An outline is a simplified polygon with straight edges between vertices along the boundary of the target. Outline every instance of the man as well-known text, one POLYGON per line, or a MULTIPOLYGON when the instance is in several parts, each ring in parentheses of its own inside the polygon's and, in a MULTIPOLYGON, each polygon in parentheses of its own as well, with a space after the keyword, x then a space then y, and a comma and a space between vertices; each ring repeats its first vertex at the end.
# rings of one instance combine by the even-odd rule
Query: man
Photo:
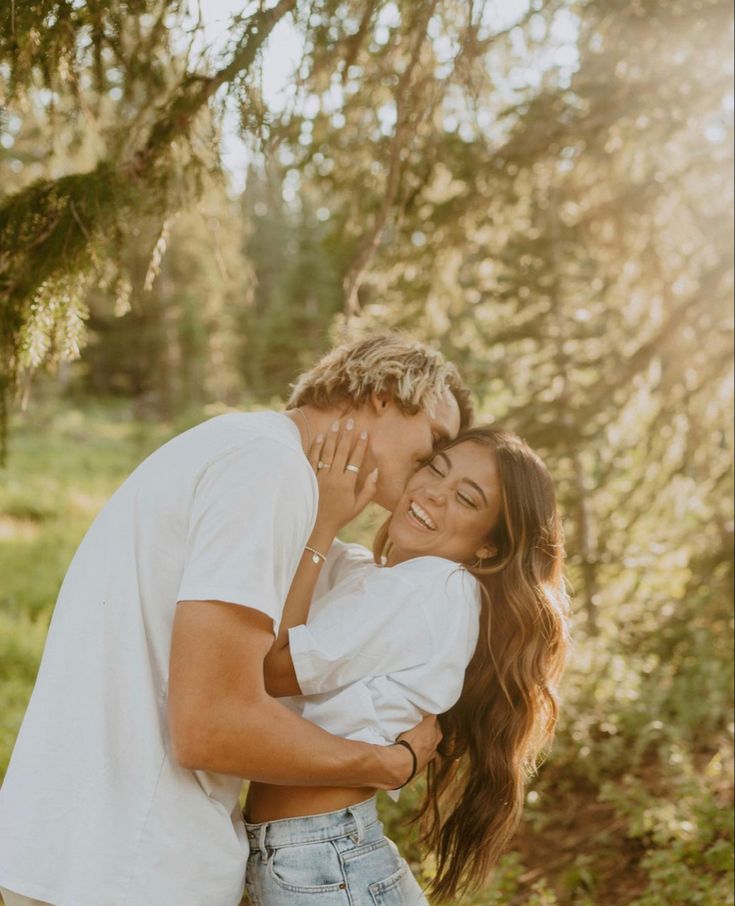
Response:
MULTIPOLYGON (((265 693, 262 665, 277 632, 282 605, 316 517, 317 484, 304 450, 349 409, 356 430, 369 432, 369 447, 361 478, 377 467, 376 501, 390 510, 415 466, 430 454, 435 441, 453 437, 470 419, 468 396, 453 366, 419 344, 391 334, 337 347, 297 382, 287 413, 265 412, 219 416, 173 439, 143 462, 106 504, 80 545, 62 585, 35 687, 0 796, 0 884, 8 906, 38 901, 56 906, 237 906, 243 889, 247 844, 237 802, 242 778, 285 784, 396 787, 411 774, 412 754, 403 746, 379 747, 339 739, 302 720, 265 693)), ((440 735, 431 717, 406 735, 422 768, 432 756, 440 735)))

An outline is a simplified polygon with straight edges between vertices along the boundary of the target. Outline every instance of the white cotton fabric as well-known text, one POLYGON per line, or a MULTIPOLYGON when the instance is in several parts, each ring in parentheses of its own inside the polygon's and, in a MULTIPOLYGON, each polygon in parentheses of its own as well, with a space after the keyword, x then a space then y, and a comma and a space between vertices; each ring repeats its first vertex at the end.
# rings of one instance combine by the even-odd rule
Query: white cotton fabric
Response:
POLYGON ((290 650, 297 678, 304 695, 281 700, 302 716, 334 734, 374 744, 388 745, 428 714, 440 714, 448 710, 460 697, 465 671, 477 644, 481 603, 480 583, 457 563, 438 557, 421 557, 390 567, 377 566, 366 547, 336 541, 330 550, 318 582, 307 623, 289 630, 290 650))
POLYGON ((277 630, 283 604, 316 515, 317 486, 294 423, 282 413, 266 412, 219 416, 171 440, 140 465, 106 504, 83 540, 64 579, 51 624, 40 670, 0 796, 0 886, 60 906, 236 906, 241 900, 248 847, 238 803, 241 779, 185 770, 172 761, 167 733, 166 702, 171 632, 177 600, 217 600, 255 608, 271 617, 277 630))

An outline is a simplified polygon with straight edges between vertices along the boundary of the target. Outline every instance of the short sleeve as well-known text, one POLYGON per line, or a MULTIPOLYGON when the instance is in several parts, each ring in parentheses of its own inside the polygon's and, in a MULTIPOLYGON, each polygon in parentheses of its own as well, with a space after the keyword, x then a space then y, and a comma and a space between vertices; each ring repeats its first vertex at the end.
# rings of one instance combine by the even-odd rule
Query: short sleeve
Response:
POLYGON ((480 582, 465 569, 454 564, 450 570, 437 574, 432 593, 427 595, 425 601, 434 636, 435 650, 441 654, 447 647, 447 643, 451 639, 459 649, 468 651, 467 662, 474 652, 478 639, 481 602, 480 582))
MULTIPOLYGON (((453 566, 450 573, 446 568, 432 570, 434 580, 424 596, 425 611, 432 631, 433 649, 432 656, 418 668, 371 679, 368 685, 381 717, 381 727, 386 739, 393 740, 398 734, 416 723, 424 714, 442 714, 449 710, 459 698, 464 684, 465 672, 478 642, 481 602, 479 582, 465 570, 453 566)), ((427 564, 425 560, 418 569, 425 569, 427 564)))
POLYGON ((270 616, 277 627, 289 587, 312 526, 316 510, 313 486, 309 480, 308 466, 300 461, 300 453, 267 439, 228 451, 206 467, 196 485, 189 521, 184 571, 179 587, 178 600, 219 600, 254 608, 270 616))
POLYGON ((296 675, 303 693, 309 695, 329 692, 363 679, 402 671, 423 663, 430 657, 432 648, 431 632, 422 603, 420 591, 387 569, 370 570, 357 588, 344 591, 338 585, 320 600, 318 612, 304 625, 289 629, 290 651, 296 675))

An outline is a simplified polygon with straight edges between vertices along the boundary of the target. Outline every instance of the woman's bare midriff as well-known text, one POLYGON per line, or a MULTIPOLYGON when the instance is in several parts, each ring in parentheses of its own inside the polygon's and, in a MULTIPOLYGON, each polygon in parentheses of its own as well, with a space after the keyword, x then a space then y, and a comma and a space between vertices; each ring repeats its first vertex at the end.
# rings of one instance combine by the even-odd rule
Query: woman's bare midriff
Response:
POLYGON ((281 786, 252 782, 249 788, 245 809, 246 820, 251 823, 259 823, 272 820, 312 815, 334 811, 362 802, 374 795, 377 790, 370 788, 305 787, 281 786))

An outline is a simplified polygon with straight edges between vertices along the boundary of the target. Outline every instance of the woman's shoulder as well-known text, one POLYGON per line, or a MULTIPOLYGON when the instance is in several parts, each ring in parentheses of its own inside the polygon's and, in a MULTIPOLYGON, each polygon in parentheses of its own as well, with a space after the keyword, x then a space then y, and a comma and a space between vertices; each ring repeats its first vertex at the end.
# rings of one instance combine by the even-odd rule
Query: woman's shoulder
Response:
POLYGON ((352 542, 346 542, 336 537, 330 549, 330 553, 350 558, 368 558, 372 559, 372 553, 368 548, 361 544, 352 542))
POLYGON ((480 583, 462 564, 438 556, 422 556, 405 561, 389 568, 391 572, 409 582, 414 589, 419 590, 426 600, 442 602, 448 599, 455 601, 459 598, 467 602, 479 606, 480 600, 480 583))
POLYGON ((418 579, 434 579, 438 576, 450 577, 459 574, 464 574, 474 581, 476 580, 461 563, 434 555, 429 555, 411 558, 388 568, 400 574, 418 579))
POLYGON ((332 544, 327 554, 327 564, 330 564, 342 570, 347 570, 354 566, 358 566, 374 563, 374 559, 371 551, 361 544, 344 542, 339 539, 335 539, 332 544))
POLYGON ((412 598, 424 616, 432 639, 432 663, 435 667, 439 662, 454 665, 461 662, 465 666, 477 642, 482 602, 481 584, 462 564, 435 556, 426 556, 410 560, 390 568, 390 572, 402 577, 404 588, 410 585, 412 598))
POLYGON ((372 553, 362 545, 354 543, 347 543, 335 538, 326 556, 326 560, 314 592, 315 597, 319 597, 334 588, 336 584, 369 566, 374 564, 372 553))

